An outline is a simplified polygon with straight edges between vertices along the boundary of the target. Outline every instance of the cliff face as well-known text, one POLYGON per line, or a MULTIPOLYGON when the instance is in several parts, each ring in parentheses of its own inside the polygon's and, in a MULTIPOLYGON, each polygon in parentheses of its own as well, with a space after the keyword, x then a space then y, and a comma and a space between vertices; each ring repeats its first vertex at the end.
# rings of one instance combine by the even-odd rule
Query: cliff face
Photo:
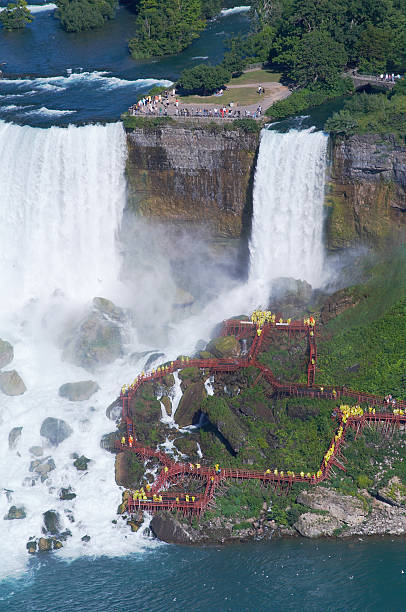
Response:
POLYGON ((251 212, 252 181, 259 135, 237 131, 225 131, 213 132, 197 125, 176 124, 159 128, 136 128, 127 132, 128 154, 127 173, 129 189, 129 207, 146 217, 180 225, 189 224, 207 227, 213 237, 237 238, 241 236, 245 217, 249 219, 251 212))
POLYGON ((332 161, 330 191, 326 202, 330 209, 328 224, 328 247, 333 250, 356 245, 361 243, 373 246, 383 246, 388 239, 398 240, 405 230, 406 214, 406 146, 399 146, 393 136, 386 137, 372 134, 335 137, 332 141, 332 161))

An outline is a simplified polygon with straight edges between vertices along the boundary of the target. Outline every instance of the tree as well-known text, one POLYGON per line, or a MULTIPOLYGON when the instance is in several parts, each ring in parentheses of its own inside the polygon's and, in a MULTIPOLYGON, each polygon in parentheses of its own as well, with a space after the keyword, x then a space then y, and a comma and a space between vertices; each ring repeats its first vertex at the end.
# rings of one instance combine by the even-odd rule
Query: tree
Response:
POLYGON ((215 67, 205 64, 199 64, 193 68, 184 70, 179 78, 178 85, 184 93, 195 93, 203 95, 208 95, 212 93, 216 90, 224 86, 231 78, 231 73, 226 70, 220 65, 215 67))
POLYGON ((0 24, 7 30, 13 30, 22 29, 29 23, 33 22, 33 17, 28 8, 26 0, 18 0, 14 3, 8 4, 6 8, 0 12, 0 24))
POLYGON ((358 54, 358 60, 360 69, 368 73, 382 72, 386 70, 388 58, 392 58, 393 35, 390 28, 383 28, 375 26, 369 23, 360 35, 356 45, 356 50, 358 54))
POLYGON ((292 48, 278 59, 282 59, 290 66, 289 75, 295 82, 301 86, 305 86, 319 81, 327 83, 335 81, 340 71, 346 63, 347 57, 344 46, 333 39, 329 33, 324 30, 314 30, 304 35, 301 39, 295 40, 292 48))
POLYGON ((68 32, 75 32, 94 29, 103 26, 106 20, 114 18, 117 0, 56 0, 57 8, 55 15, 60 21, 61 27, 68 32))
POLYGON ((188 46, 192 41, 204 28, 206 23, 202 12, 202 0, 141 0, 139 6, 136 22, 136 34, 129 42, 129 48, 133 58, 138 58, 176 54, 188 46))

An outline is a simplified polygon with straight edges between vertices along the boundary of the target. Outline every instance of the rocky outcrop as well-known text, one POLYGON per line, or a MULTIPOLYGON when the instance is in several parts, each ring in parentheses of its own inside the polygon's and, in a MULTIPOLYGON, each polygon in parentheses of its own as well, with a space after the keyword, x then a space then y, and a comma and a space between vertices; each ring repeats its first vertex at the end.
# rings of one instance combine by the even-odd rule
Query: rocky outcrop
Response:
POLYGON ((8 440, 9 448, 12 449, 16 446, 21 436, 22 431, 23 427, 14 427, 9 433, 8 440))
POLYGON ((83 401, 88 399, 100 388, 96 381, 89 380, 87 381, 81 381, 74 383, 65 383, 60 387, 58 392, 61 397, 65 397, 71 401, 83 401))
POLYGON ((40 478, 43 483, 48 477, 49 473, 55 469, 55 463, 51 456, 43 459, 38 459, 31 461, 29 471, 35 473, 35 479, 40 478))
POLYGON ((176 421, 181 428, 192 424, 197 424, 200 416, 200 403, 206 396, 206 392, 204 384, 200 381, 194 383, 187 387, 187 388, 183 394, 178 406, 175 417, 176 421))
POLYGON ((11 506, 6 516, 4 516, 4 520, 20 520, 26 518, 26 513, 24 508, 23 507, 11 506))
POLYGON ((63 420, 52 417, 47 417, 43 422, 41 426, 40 432, 41 436, 47 438, 49 442, 53 445, 57 446, 64 440, 71 435, 73 431, 69 425, 63 420))
POLYGON ((332 143, 332 159, 330 192, 327 198, 327 204, 330 208, 327 232, 329 249, 335 250, 351 246, 357 246, 361 243, 373 246, 382 245, 390 238, 399 237, 405 228, 406 214, 406 147, 398 143, 395 136, 386 136, 370 134, 334 137, 332 143))
POLYGON ((337 530, 343 526, 342 522, 332 516, 312 513, 304 513, 299 518, 294 525, 299 534, 305 537, 312 538, 327 536, 333 536, 337 530))
POLYGON ((127 169, 130 208, 147 217, 179 225, 209 226, 212 236, 239 238, 243 231, 244 219, 251 206, 252 177, 259 137, 257 133, 246 133, 235 130, 218 129, 213 131, 201 125, 177 123, 160 128, 144 127, 127 131, 128 158, 127 169))
POLYGON ((81 457, 76 457, 73 464, 75 468, 79 471, 85 471, 88 469, 88 465, 90 461, 92 460, 83 455, 79 456, 81 457))
POLYGON ((236 357, 239 356, 241 350, 239 342, 236 337, 231 335, 229 336, 220 337, 212 339, 206 347, 206 351, 218 358, 236 357))
POLYGON ((98 367, 111 363, 123 354, 123 327, 130 314, 103 298, 93 298, 93 310, 89 313, 75 326, 70 330, 68 338, 64 344, 63 358, 92 372, 98 367))
POLYGON ((363 502, 357 498, 342 494, 335 490, 322 487, 317 487, 302 492, 298 495, 297 502, 302 504, 314 510, 319 510, 328 512, 330 516, 350 526, 358 525, 362 523, 367 515, 367 511, 363 502))
POLYGON ((14 357, 14 353, 13 346, 7 341, 0 339, 0 368, 2 368, 8 365, 12 361, 14 357))
POLYGON ((22 395, 27 390, 25 385, 22 379, 16 370, 11 370, 0 373, 0 388, 3 393, 10 396, 22 395))

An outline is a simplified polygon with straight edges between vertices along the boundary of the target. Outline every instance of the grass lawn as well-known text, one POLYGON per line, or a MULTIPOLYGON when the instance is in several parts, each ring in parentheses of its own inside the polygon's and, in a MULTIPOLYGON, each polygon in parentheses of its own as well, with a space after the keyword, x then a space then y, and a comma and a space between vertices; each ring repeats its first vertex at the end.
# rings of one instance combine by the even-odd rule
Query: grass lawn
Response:
POLYGON ((281 73, 277 73, 266 70, 254 70, 243 73, 243 74, 237 78, 233 78, 228 84, 229 85, 262 84, 268 82, 279 82, 282 75, 281 73))
POLYGON ((259 95, 256 90, 256 87, 241 87, 241 88, 226 90, 222 96, 200 96, 194 95, 181 97, 181 101, 184 103, 201 105, 210 104, 214 104, 220 106, 228 105, 231 102, 238 103, 242 106, 245 106, 257 103, 260 104, 264 97, 263 95, 259 95))

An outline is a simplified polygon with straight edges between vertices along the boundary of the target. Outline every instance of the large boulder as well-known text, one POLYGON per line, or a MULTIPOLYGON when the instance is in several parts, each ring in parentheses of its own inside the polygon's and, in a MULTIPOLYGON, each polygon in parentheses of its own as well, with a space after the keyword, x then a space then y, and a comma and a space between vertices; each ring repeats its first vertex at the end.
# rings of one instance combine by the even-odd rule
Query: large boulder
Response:
POLYGON ((70 337, 65 343, 63 354, 64 359, 87 369, 92 372, 99 366, 109 364, 123 355, 123 340, 122 333, 123 325, 126 320, 126 311, 117 307, 111 302, 102 298, 95 298, 93 302, 93 310, 85 316, 71 332, 70 337))
POLYGON ((180 427, 185 427, 185 426, 198 423, 200 415, 200 405, 202 401, 206 396, 206 390, 203 382, 198 381, 187 387, 183 394, 178 406, 175 417, 176 421, 180 427))
POLYGON ((184 544, 190 543, 193 541, 191 536, 182 524, 172 515, 165 513, 161 513, 154 515, 150 524, 150 529, 157 538, 165 542, 171 543, 184 544))
POLYGON ((0 387, 1 391, 7 395, 12 396, 21 395, 27 390, 25 385, 22 379, 16 370, 11 370, 0 373, 0 387))
POLYGON ((0 368, 2 368, 8 365, 12 361, 14 357, 14 353, 13 346, 7 341, 0 339, 0 368))
POLYGON ((11 506, 6 516, 4 516, 4 520, 20 520, 26 518, 26 513, 24 508, 23 507, 11 506))
POLYGON ((212 339, 207 346, 205 350, 213 355, 218 358, 222 358, 235 357, 239 356, 240 352, 240 346, 239 342, 235 336, 226 336, 212 339))
POLYGON ((320 510, 327 511, 333 517, 345 523, 350 526, 358 525, 362 523, 367 515, 368 511, 362 501, 354 497, 342 494, 335 490, 322 487, 316 487, 311 490, 300 492, 297 498, 297 502, 315 510, 320 510))
POLYGON ((72 434, 73 432, 72 428, 63 420, 52 417, 47 417, 43 422, 41 426, 40 432, 41 436, 47 438, 49 442, 53 445, 57 446, 72 434))
POLYGON ((16 446, 21 436, 21 434, 23 427, 13 427, 9 433, 8 440, 9 448, 12 449, 16 446))
POLYGON ((52 535, 56 535, 60 532, 62 527, 60 519, 59 513, 53 510, 47 510, 43 515, 44 521, 44 525, 43 532, 48 533, 52 535))
POLYGON ((59 389, 59 394, 61 397, 65 397, 71 401, 83 401, 89 399, 99 389, 99 385, 96 381, 88 380, 86 381, 81 381, 74 383, 66 383, 62 385, 59 389))
POLYGON ((312 513, 305 513, 300 516, 298 520, 293 526, 302 536, 310 538, 325 536, 334 536, 337 530, 343 528, 343 523, 336 518, 329 515, 325 515, 312 513))

